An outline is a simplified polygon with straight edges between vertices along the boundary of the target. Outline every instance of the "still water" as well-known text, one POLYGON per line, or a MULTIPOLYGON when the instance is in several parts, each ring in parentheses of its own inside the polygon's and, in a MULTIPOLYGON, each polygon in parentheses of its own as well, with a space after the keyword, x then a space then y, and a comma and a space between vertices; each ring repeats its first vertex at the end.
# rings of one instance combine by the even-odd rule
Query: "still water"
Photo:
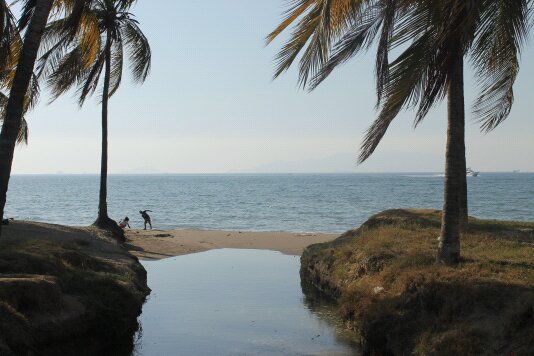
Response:
POLYGON ((148 281, 152 292, 139 319, 142 329, 139 333, 134 355, 353 355, 358 354, 356 337, 344 329, 342 322, 328 303, 317 300, 312 294, 305 295, 301 287, 299 273, 300 260, 298 256, 289 256, 273 251, 222 249, 156 261, 142 262, 148 273, 148 281))

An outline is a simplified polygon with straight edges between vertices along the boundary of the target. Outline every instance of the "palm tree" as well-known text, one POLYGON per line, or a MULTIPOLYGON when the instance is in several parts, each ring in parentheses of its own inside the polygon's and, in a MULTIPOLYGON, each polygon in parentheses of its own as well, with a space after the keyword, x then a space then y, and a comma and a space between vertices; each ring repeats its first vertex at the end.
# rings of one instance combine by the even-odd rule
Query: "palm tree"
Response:
POLYGON ((314 89, 340 64, 352 58, 363 49, 368 48, 378 36, 376 69, 379 116, 368 130, 362 146, 359 163, 363 162, 373 153, 392 121, 402 109, 419 104, 414 125, 419 124, 436 102, 448 97, 448 120, 444 204, 441 233, 437 257, 438 263, 457 264, 460 257, 460 230, 467 220, 467 186, 465 174, 465 113, 463 87, 464 57, 470 58, 476 70, 476 76, 483 90, 475 102, 474 112, 484 131, 490 131, 508 117, 513 101, 513 86, 519 70, 519 54, 529 30, 529 16, 532 10, 530 0, 491 0, 478 2, 461 0, 376 0, 372 1, 318 0, 300 0, 295 2, 284 21, 268 38, 269 42, 296 20, 300 19, 289 40, 279 53, 276 76, 289 68, 301 50, 306 47, 300 62, 300 81, 305 85, 308 78, 313 78, 309 88, 314 89), (388 52, 403 45, 408 47, 392 62, 388 62, 388 52))
MULTIPOLYGON (((53 6, 56 10, 55 14, 65 13, 66 19, 60 32, 67 38, 71 38, 79 31, 84 10, 91 4, 92 0, 24 0, 19 25, 19 30, 26 29, 22 45, 16 43, 19 38, 19 33, 13 23, 13 16, 5 0, 0 0, 0 81, 4 83, 5 71, 6 67, 11 71, 13 63, 16 63, 12 84, 9 88, 10 93, 8 101, 5 107, 5 114, 0 135, 0 219, 3 217, 15 146, 23 121, 22 119, 27 101, 28 89, 33 77, 33 71, 41 42, 42 36, 53 6), (14 42, 18 52, 14 54, 10 51, 14 42)), ((126 6, 135 0, 116 0, 126 6)), ((0 236, 2 227, 0 223, 0 236)))
POLYGON ((65 39, 60 30, 64 25, 64 19, 50 23, 47 29, 46 41, 55 44, 44 54, 38 71, 48 77, 47 82, 52 89, 53 100, 73 87, 77 87, 78 102, 80 106, 100 87, 102 100, 102 140, 100 186, 98 215, 94 225, 111 231, 121 237, 125 236, 116 222, 109 218, 107 210, 108 132, 108 100, 118 89, 122 79, 125 49, 127 51, 134 81, 141 83, 145 81, 150 70, 151 54, 149 43, 139 27, 134 15, 128 12, 131 2, 126 3, 108 0, 95 0, 85 9, 81 19, 83 25, 72 38, 65 39), (99 86, 102 72, 104 72, 103 84, 99 86))
MULTIPOLYGON (((2 103, 2 129, 0 135, 0 220, 3 217, 14 152, 15 144, 21 141, 27 141, 27 124, 23 116, 30 107, 34 105, 38 91, 38 84, 33 71, 41 41, 42 35, 55 1, 58 12, 63 9, 71 11, 69 26, 73 27, 77 20, 77 15, 87 0, 63 0, 23 1, 22 11, 17 28, 13 14, 5 1, 0 0, 0 81, 2 88, 9 90, 9 97, 3 96, 2 103), (22 42, 19 30, 27 29, 22 42)), ((0 223, 0 235, 2 227, 0 223)))
MULTIPOLYGON (((5 204, 12 164, 15 145, 21 129, 22 120, 28 88, 32 79, 34 66, 36 61, 42 35, 48 19, 52 6, 52 0, 43 0, 39 1, 26 3, 26 10, 32 9, 19 58, 5 111, 5 115, 0 136, 0 218, 3 218, 5 204)), ((7 34, 3 31, 0 43, 7 40, 3 37, 7 34)), ((5 11, 5 6, 2 6, 2 11, 5 11)), ((28 10, 24 13, 30 13, 28 10)))

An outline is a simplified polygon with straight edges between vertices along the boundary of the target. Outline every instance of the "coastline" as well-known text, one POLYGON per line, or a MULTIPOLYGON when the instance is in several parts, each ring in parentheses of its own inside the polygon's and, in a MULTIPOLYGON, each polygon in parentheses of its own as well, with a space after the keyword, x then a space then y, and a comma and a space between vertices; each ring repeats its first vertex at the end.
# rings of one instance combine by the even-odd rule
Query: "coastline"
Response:
MULTIPOLYGON (((468 230, 462 244, 464 260, 457 268, 436 266, 434 252, 440 221, 440 210, 398 209, 375 214, 359 227, 342 234, 192 230, 126 230, 126 244, 119 244, 106 233, 92 227, 74 227, 16 220, 4 228, 0 243, 0 341, 0 354, 21 354, 36 347, 51 354, 68 353, 89 340, 100 340, 93 345, 121 344, 117 354, 130 354, 141 308, 149 291, 145 271, 138 259, 153 260, 223 248, 275 250, 288 255, 301 255, 301 277, 303 283, 338 301, 341 313, 348 327, 361 335, 364 350, 389 353, 411 353, 415 350, 443 350, 439 354, 480 354, 483 350, 494 349, 508 353, 533 349, 531 338, 533 301, 532 250, 534 246, 534 222, 501 221, 470 218, 468 230), (493 318, 495 308, 507 320, 505 324, 493 318), (440 329, 432 329, 438 319, 440 329)), ((99 350, 91 350, 86 354, 94 354, 99 350)))
POLYGON ((261 249, 277 251, 290 255, 301 255, 305 248, 313 244, 333 241, 340 234, 314 233, 273 232, 228 231, 218 230, 162 230, 158 229, 148 230, 127 229, 125 232, 126 236, 125 248, 132 254, 143 260, 155 260, 193 253, 201 252, 213 249, 229 248, 242 249, 261 249))

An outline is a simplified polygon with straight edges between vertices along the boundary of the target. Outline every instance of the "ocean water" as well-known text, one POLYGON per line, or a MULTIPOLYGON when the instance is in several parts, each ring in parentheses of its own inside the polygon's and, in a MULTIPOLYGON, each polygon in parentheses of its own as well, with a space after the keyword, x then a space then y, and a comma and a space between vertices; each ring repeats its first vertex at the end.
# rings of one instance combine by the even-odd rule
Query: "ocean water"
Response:
POLYGON ((141 327, 133 356, 172 355, 338 355, 358 355, 358 338, 347 330, 343 322, 331 304, 325 303, 308 291, 301 288, 299 274, 300 258, 271 251, 221 249, 156 261, 142 261, 148 273, 148 282, 152 292, 139 318, 141 327))
MULTIPOLYGON (((110 217, 118 220, 129 215, 133 229, 143 227, 139 210, 150 209, 154 228, 164 229, 179 228, 266 231, 343 232, 362 223, 371 215, 385 209, 408 207, 441 209, 443 200, 443 175, 430 174, 331 174, 161 175, 110 175, 108 183, 108 209, 110 217)), ((98 175, 19 175, 11 177, 5 216, 20 219, 72 225, 90 225, 97 214, 99 179, 98 175)), ((470 215, 482 218, 534 221, 534 173, 482 173, 477 177, 468 177, 470 215)))

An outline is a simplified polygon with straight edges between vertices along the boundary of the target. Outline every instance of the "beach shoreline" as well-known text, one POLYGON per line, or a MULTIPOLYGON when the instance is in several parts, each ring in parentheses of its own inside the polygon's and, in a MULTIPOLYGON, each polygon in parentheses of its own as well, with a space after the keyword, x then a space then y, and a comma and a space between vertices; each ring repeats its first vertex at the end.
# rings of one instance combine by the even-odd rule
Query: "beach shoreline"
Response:
POLYGON ((260 249, 277 251, 289 255, 301 255, 304 248, 310 245, 334 240, 340 234, 332 233, 322 233, 272 232, 233 231, 217 230, 203 230, 181 229, 169 230, 155 229, 149 230, 125 229, 126 239, 125 248, 132 254, 143 260, 156 260, 215 249, 227 248, 244 249, 260 249))

